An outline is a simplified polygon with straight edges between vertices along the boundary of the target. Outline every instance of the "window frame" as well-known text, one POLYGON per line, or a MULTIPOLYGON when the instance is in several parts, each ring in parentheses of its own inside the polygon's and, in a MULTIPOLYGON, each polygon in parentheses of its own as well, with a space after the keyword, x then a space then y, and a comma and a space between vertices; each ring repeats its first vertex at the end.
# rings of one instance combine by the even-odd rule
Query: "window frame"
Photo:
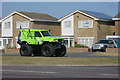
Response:
POLYGON ((29 28, 29 21, 16 21, 16 28, 20 28, 21 25, 21 28, 29 28), (27 27, 24 27, 25 26, 27 27))
POLYGON ((73 25, 72 24, 70 20, 68 21, 64 21, 64 26, 65 28, 69 28, 73 25))
POLYGON ((4 29, 10 29, 11 25, 11 22, 5 22, 4 24, 4 26, 5 24, 4 29), (9 23, 9 24, 8 25, 8 23, 9 23))
POLYGON ((78 28, 93 28, 93 20, 78 20, 78 28), (88 26, 89 27, 84 27, 84 26, 88 26), (89 24, 84 24, 87 23, 89 24))

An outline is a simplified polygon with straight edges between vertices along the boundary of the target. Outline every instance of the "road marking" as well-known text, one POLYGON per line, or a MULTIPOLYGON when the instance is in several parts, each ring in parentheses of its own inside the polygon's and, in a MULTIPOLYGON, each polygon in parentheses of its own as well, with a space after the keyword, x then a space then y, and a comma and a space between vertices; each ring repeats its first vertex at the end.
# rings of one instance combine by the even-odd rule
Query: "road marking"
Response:
POLYGON ((16 72, 25 72, 38 73, 43 73, 54 74, 59 72, 51 72, 39 71, 31 71, 19 70, 1 70, 3 71, 16 72))
POLYGON ((101 74, 99 75, 110 76, 118 76, 118 74, 101 74))

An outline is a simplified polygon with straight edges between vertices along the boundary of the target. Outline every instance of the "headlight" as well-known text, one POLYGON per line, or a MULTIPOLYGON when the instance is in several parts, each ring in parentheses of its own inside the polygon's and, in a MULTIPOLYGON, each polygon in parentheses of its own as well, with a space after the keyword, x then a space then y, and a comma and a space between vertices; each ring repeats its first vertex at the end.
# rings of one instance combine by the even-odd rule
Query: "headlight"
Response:
POLYGON ((101 44, 101 47, 104 47, 104 44, 101 44))
POLYGON ((59 41, 57 39, 53 39, 53 41, 59 41))

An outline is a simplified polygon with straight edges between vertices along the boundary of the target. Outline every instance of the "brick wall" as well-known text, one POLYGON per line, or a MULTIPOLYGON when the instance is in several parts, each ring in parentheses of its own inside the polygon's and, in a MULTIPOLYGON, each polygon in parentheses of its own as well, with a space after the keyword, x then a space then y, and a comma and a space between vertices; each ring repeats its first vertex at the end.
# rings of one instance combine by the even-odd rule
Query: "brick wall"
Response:
POLYGON ((96 25, 97 27, 97 22, 93 19, 79 13, 75 13, 77 14, 74 14, 74 36, 75 40, 79 39, 76 37, 94 37, 95 38, 94 41, 95 43, 97 40, 97 35, 98 37, 97 33, 97 29, 96 25), (78 21, 81 20, 93 20, 93 28, 78 28, 78 21), (79 17, 78 18, 78 16, 79 16, 79 17))
POLYGON ((113 34, 115 31, 114 21, 106 22, 108 21, 102 22, 104 21, 96 21, 93 19, 89 17, 79 13, 75 13, 77 14, 74 14, 74 37, 76 42, 78 40, 77 37, 94 37, 94 43, 98 41, 100 39, 105 39, 106 37, 106 35, 113 35, 113 34), (78 28, 78 21, 81 20, 93 20, 93 28, 78 28))
POLYGON ((32 28, 35 29, 41 29, 50 30, 50 32, 51 32, 53 36, 60 36, 61 32, 60 23, 46 22, 34 22, 32 28))
POLYGON ((0 25, 0 38, 1 36, 1 32, 2 34, 1 27, 1 22, 0 25))
POLYGON ((114 22, 98 22, 98 39, 105 39, 107 35, 114 35, 112 34, 116 31, 115 30, 114 22))
POLYGON ((108 53, 119 53, 120 52, 120 48, 107 48, 106 51, 108 53))
POLYGON ((120 21, 115 21, 115 35, 120 35, 120 21))

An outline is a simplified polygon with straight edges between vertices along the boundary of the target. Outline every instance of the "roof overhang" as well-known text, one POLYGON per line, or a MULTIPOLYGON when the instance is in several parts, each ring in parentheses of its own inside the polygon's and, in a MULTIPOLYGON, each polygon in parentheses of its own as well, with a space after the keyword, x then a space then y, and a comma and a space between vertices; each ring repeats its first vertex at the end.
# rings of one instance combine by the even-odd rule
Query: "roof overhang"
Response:
POLYGON ((111 20, 109 19, 99 19, 99 21, 112 21, 112 18, 111 20))
POLYGON ((34 19, 29 20, 31 21, 35 21, 46 22, 57 22, 55 23, 59 22, 58 23, 60 22, 58 21, 46 20, 34 19))
POLYGON ((112 20, 120 20, 120 18, 112 18, 112 20))
POLYGON ((10 17, 15 14, 17 14, 31 21, 35 21, 48 22, 58 22, 58 21, 46 20, 34 19, 31 18, 18 12, 16 11, 14 11, 14 12, 4 18, 0 20, 0 22, 2 22, 10 17))
POLYGON ((94 19, 95 20, 99 20, 99 19, 86 13, 79 10, 77 10, 73 12, 59 19, 58 21, 61 21, 65 19, 78 12, 84 15, 94 19))
POLYGON ((29 17, 22 14, 16 11, 14 11, 14 12, 10 14, 4 18, 0 20, 0 22, 2 22, 8 18, 15 14, 17 14, 30 20, 32 19, 30 18, 29 17))

